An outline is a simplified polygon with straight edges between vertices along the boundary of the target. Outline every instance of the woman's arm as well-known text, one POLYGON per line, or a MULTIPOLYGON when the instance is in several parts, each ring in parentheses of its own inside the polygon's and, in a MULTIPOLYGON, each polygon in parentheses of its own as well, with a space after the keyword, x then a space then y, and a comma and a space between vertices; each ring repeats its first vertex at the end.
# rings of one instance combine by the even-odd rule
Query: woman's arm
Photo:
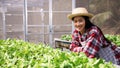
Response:
MULTIPOLYGON (((73 43, 70 45, 70 47, 71 51, 78 52, 84 52, 85 53, 87 57, 92 58, 96 57, 97 54, 99 50, 99 46, 102 46, 101 40, 100 39, 102 36, 100 32, 96 29, 92 29, 88 32, 87 39, 85 41, 85 45, 81 45, 83 46, 81 47, 77 44, 73 43)), ((77 42, 78 43, 79 41, 74 37, 73 36, 73 40, 77 42)))
POLYGON ((97 38, 97 36, 94 32, 93 34, 91 34, 89 38, 86 40, 86 45, 85 43, 84 49, 83 47, 81 51, 85 53, 87 56, 87 57, 92 58, 96 57, 96 55, 99 50, 99 42, 97 38))
POLYGON ((80 37, 79 33, 77 32, 79 31, 74 31, 74 33, 72 35, 72 43, 69 48, 71 51, 76 52, 80 52, 79 49, 80 51, 79 47, 80 49, 81 45, 79 41, 80 37))
POLYGON ((99 47, 102 46, 101 40, 102 34, 98 31, 100 30, 95 29, 91 29, 89 32, 87 39, 85 40, 86 42, 85 46, 81 48, 81 51, 85 53, 87 56, 87 57, 92 58, 96 57, 97 54, 99 50, 99 47))

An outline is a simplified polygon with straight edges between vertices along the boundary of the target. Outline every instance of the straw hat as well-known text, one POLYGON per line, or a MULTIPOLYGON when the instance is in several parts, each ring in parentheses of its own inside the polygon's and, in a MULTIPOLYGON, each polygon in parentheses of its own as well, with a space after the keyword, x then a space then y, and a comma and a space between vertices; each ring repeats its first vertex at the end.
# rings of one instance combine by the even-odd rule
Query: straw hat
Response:
POLYGON ((88 12, 86 8, 80 7, 79 8, 75 8, 72 12, 72 14, 70 14, 69 13, 68 18, 72 20, 73 17, 80 16, 88 16, 90 18, 94 17, 93 16, 93 14, 89 13, 88 12))

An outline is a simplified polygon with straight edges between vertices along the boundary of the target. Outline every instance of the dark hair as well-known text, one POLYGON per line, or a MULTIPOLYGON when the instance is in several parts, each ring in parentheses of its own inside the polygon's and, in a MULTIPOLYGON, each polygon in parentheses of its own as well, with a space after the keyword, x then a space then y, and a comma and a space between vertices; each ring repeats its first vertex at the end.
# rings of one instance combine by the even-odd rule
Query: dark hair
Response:
POLYGON ((85 27, 86 30, 93 26, 96 26, 92 23, 91 22, 89 19, 90 18, 86 16, 82 16, 85 20, 85 24, 86 22, 85 27))

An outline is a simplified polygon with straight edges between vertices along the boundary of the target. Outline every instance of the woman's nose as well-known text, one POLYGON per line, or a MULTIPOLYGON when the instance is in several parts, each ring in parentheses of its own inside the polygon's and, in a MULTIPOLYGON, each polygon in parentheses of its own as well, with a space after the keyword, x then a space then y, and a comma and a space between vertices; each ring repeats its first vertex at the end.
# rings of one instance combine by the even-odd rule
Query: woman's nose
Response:
POLYGON ((77 25, 80 25, 81 24, 78 20, 77 23, 77 25))

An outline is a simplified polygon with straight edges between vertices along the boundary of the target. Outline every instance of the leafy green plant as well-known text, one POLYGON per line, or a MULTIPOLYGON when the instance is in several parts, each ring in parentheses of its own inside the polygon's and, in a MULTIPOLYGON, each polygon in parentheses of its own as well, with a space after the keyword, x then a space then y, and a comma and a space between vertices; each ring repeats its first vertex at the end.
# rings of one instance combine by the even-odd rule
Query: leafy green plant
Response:
MULTIPOLYGON (((105 37, 109 40, 114 43, 118 46, 120 46, 120 35, 113 35, 105 34, 105 37)), ((62 40, 66 40, 71 41, 72 39, 71 35, 62 35, 61 38, 62 40)))
POLYGON ((71 41, 72 39, 72 35, 62 35, 61 38, 63 40, 71 41))
POLYGON ((42 43, 38 44, 35 44, 23 41, 24 40, 16 40, 9 39, 5 40, 0 40, 0 68, 94 68, 98 67, 96 68, 101 68, 102 65, 105 68, 114 68, 113 64, 108 62, 109 63, 104 62, 104 60, 100 59, 90 59, 86 57, 84 53, 77 53, 65 51, 61 51, 60 49, 54 49, 49 46, 42 43))
POLYGON ((105 37, 109 40, 116 44, 118 46, 120 46, 120 35, 112 35, 106 34, 105 37))

